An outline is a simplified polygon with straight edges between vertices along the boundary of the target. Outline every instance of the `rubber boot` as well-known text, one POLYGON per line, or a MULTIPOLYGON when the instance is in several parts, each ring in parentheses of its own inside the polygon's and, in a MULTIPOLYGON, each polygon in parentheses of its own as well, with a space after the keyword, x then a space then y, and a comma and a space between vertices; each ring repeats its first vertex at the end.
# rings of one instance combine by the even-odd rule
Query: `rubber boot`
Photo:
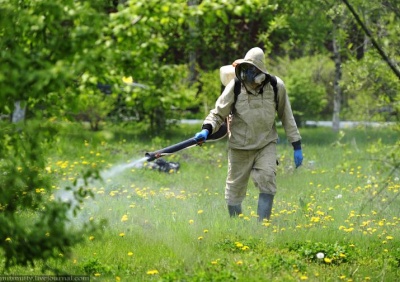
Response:
POLYGON ((258 221, 262 222, 265 219, 269 220, 271 215, 273 203, 274 195, 264 193, 260 193, 259 196, 257 213, 259 217, 258 216, 258 221))
POLYGON ((240 214, 242 214, 242 211, 241 204, 237 204, 239 205, 228 205, 228 209, 230 217, 235 217, 239 215, 240 214))

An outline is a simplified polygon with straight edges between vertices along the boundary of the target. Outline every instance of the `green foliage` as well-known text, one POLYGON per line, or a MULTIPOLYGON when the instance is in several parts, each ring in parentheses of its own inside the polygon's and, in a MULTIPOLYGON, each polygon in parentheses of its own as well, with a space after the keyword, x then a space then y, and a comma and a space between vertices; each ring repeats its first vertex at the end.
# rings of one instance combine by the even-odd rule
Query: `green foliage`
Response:
MULTIPOLYGON (((279 60, 276 67, 276 74, 282 78, 286 86, 288 94, 290 98, 294 114, 305 119, 315 120, 319 118, 322 111, 327 105, 327 102, 331 94, 332 77, 333 69, 333 62, 328 58, 324 56, 314 56, 310 57, 305 57, 295 60, 291 60, 287 58, 284 60, 279 60)), ((274 73, 275 69, 270 72, 274 73)))
POLYGON ((198 118, 204 118, 214 106, 216 101, 219 96, 221 92, 221 88, 220 73, 219 69, 213 71, 205 71, 200 73, 199 78, 200 83, 201 87, 201 91, 198 96, 198 100, 202 102, 203 108, 201 112, 200 110, 201 116, 198 118))
POLYGON ((372 52, 368 52, 360 61, 351 60, 344 64, 344 76, 341 82, 348 107, 345 108, 344 115, 347 119, 360 120, 385 121, 399 121, 399 113, 398 109, 400 102, 400 86, 396 77, 393 73, 388 71, 387 66, 384 62, 378 60, 377 55, 372 52))
POLYGON ((28 102, 28 108, 38 104, 42 106, 51 105, 54 101, 58 107, 52 107, 59 113, 57 109, 66 107, 71 96, 76 95, 76 91, 65 91, 69 88, 75 89, 74 80, 78 79, 82 73, 87 73, 95 79, 104 79, 107 74, 105 55, 107 54, 107 50, 101 41, 102 33, 98 32, 104 24, 107 17, 102 11, 98 1, 43 1, 2 1, 1 10, 2 18, 0 24, 3 39, 0 46, 2 51, 0 57, 2 68, 0 79, 3 89, 1 93, 2 106, 0 112, 7 113, 12 111, 14 101, 19 100, 28 102))
POLYGON ((81 240, 80 232, 77 232, 79 228, 70 228, 70 213, 80 207, 72 204, 81 202, 88 194, 81 186, 68 202, 62 202, 54 196, 55 192, 52 182, 54 180, 50 173, 46 163, 46 152, 51 145, 56 133, 54 126, 44 124, 40 125, 30 124, 26 126, 9 124, 3 124, 0 133, 0 141, 2 145, 0 151, 0 168, 3 172, 0 177, 0 223, 2 227, 0 231, 0 247, 4 253, 6 268, 16 265, 32 265, 41 260, 45 261, 52 258, 65 259, 68 255, 71 248, 81 240))

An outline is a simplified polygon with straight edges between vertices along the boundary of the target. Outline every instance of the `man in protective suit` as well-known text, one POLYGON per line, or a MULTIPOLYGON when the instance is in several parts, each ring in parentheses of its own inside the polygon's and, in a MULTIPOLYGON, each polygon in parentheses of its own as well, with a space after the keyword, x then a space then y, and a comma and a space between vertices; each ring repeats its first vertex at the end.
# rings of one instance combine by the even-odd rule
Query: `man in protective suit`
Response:
POLYGON ((294 160, 296 167, 301 166, 303 158, 301 146, 301 137, 294 119, 291 107, 284 83, 280 78, 276 77, 277 97, 275 98, 271 77, 265 66, 264 52, 260 48, 256 47, 249 50, 243 59, 236 60, 233 64, 235 68, 235 74, 240 83, 240 94, 235 97, 235 80, 233 79, 229 82, 216 102, 215 107, 204 120, 201 131, 195 134, 195 139, 199 141, 205 141, 209 135, 216 132, 230 114, 229 129, 228 173, 226 181, 225 198, 230 216, 234 217, 242 213, 241 205, 246 195, 247 186, 250 176, 259 191, 259 195, 257 212, 259 221, 270 220, 274 196, 277 188, 276 183, 277 155, 276 146, 278 138, 275 122, 276 113, 281 121, 288 139, 294 147, 294 160))

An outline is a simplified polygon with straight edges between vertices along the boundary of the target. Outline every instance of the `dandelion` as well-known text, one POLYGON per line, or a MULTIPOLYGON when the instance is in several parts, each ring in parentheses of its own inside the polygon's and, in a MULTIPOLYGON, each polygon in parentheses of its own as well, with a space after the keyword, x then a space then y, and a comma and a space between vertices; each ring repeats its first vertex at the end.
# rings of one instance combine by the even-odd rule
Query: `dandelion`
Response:
POLYGON ((196 213, 201 214, 205 211, 201 210, 200 210, 196 213))
POLYGON ((236 247, 238 248, 242 248, 244 245, 243 244, 239 242, 235 242, 236 247))
POLYGON ((198 238, 199 242, 201 240, 203 240, 203 236, 199 236, 198 238))
POLYGON ((4 240, 7 242, 11 242, 12 241, 10 237, 8 237, 4 240))
POLYGON ((392 236, 386 236, 386 239, 389 240, 393 240, 394 237, 392 236))
POLYGON ((122 280, 121 279, 119 276, 118 276, 116 276, 115 279, 117 282, 122 280))
POLYGON ((122 216, 121 221, 122 222, 124 222, 128 220, 128 216, 126 214, 122 216))
POLYGON ((126 233, 123 232, 119 233, 120 238, 121 237, 124 237, 126 235, 124 234, 126 233))
POLYGON ((241 248, 244 252, 245 251, 249 250, 249 247, 248 246, 244 246, 241 248))
POLYGON ((206 229, 203 230, 204 233, 208 233, 210 231, 206 229))
POLYGON ((302 275, 300 278, 300 280, 308 280, 308 277, 306 275, 302 275))
POLYGON ((238 265, 243 265, 243 261, 241 260, 239 260, 235 263, 238 265))
POLYGON ((154 270, 156 269, 147 271, 147 274, 150 275, 154 275, 159 274, 158 270, 154 270))
POLYGON ((321 220, 320 219, 319 217, 311 217, 311 220, 309 221, 316 223, 317 223, 321 220))
POLYGON ((332 259, 330 259, 326 257, 324 258, 324 262, 328 264, 332 262, 332 259))
POLYGON ((92 241, 96 238, 94 236, 90 236, 89 239, 91 241, 92 241))
POLYGON ((133 252, 128 252, 128 256, 133 256, 133 252))
POLYGON ((212 263, 210 264, 214 265, 218 264, 218 260, 215 260, 210 262, 212 263))
POLYGON ((193 224, 194 222, 195 221, 191 219, 190 221, 189 219, 189 224, 193 224))
POLYGON ((96 277, 100 277, 101 275, 101 274, 97 272, 93 275, 96 277))

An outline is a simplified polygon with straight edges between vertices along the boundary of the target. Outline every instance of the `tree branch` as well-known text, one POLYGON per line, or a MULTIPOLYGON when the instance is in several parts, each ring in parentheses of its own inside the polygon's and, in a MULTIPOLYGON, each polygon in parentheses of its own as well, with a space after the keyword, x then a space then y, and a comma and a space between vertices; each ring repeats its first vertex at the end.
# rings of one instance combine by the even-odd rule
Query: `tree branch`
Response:
POLYGON ((359 25, 360 25, 366 34, 370 39, 373 45, 377 50, 383 59, 387 62, 389 66, 399 79, 400 79, 400 71, 397 67, 390 59, 383 50, 378 44, 368 29, 361 20, 360 18, 354 9, 350 4, 348 0, 342 0, 351 12, 359 25))

